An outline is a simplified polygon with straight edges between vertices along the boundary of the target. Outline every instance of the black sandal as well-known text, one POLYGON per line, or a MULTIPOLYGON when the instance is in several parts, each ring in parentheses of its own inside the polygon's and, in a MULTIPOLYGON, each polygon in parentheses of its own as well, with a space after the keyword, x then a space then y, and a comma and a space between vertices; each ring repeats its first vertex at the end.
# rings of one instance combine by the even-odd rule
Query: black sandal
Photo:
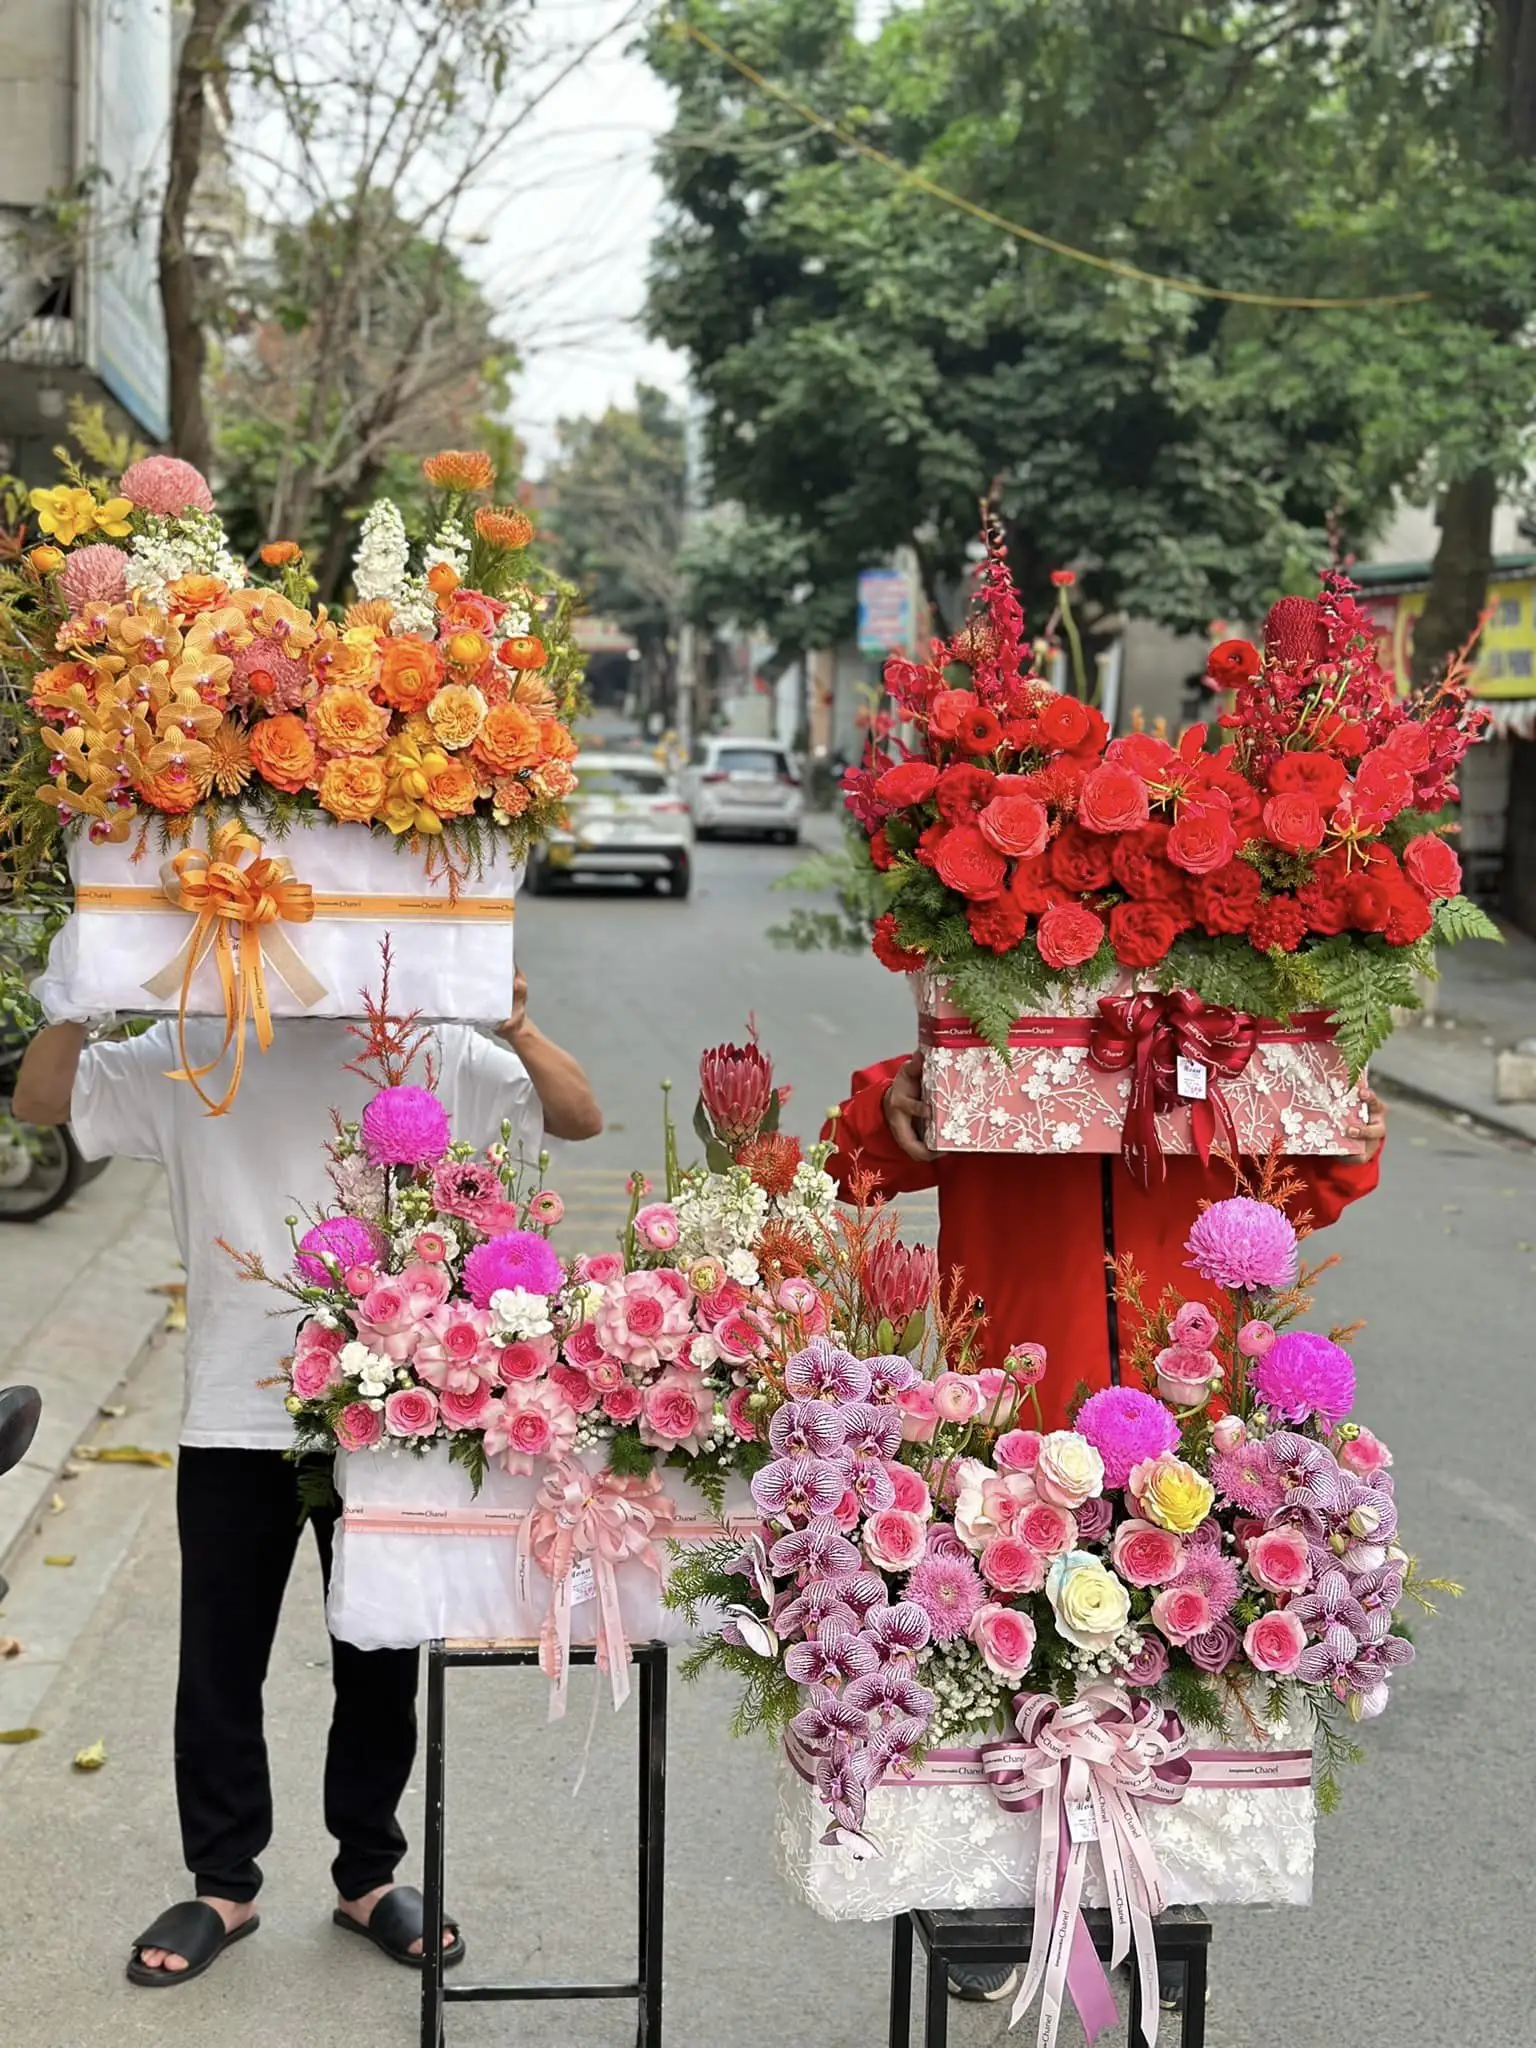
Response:
POLYGON ((129 1981, 143 1987, 158 1988, 185 1983, 202 1975, 229 1946, 256 1931, 260 1924, 260 1915, 254 1915, 230 1931, 215 1908, 200 1900, 190 1900, 166 1909, 136 1941, 126 1971, 129 1981), (142 1960, 142 1952, 153 1947, 185 1958, 186 1968, 174 1971, 164 1966, 148 1967, 142 1960))
MULTIPOLYGON (((425 1940, 425 1909, 422 1894, 414 1886, 396 1886, 377 1902, 365 1925, 339 1907, 333 1911, 333 1923, 351 1933, 365 1937, 392 1960, 409 1967, 420 1968, 424 1955, 411 1952, 410 1943, 425 1940)), ((456 1921, 445 1919, 444 1930, 452 1935, 452 1941, 444 1946, 442 1961, 444 1969, 461 1962, 467 1950, 456 1921)))

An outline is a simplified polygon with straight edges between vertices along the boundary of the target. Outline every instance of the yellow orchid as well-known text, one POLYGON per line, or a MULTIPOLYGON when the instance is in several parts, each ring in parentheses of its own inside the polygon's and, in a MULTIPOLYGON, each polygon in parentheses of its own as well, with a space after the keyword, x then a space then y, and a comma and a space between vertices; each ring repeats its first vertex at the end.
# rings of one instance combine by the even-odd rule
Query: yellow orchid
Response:
POLYGON ((31 491, 29 502, 38 516, 38 524, 42 531, 68 545, 92 530, 96 522, 96 504, 91 492, 83 487, 61 485, 50 488, 38 488, 31 491))
POLYGON ((95 507, 94 522, 96 530, 112 538, 123 538, 131 532, 131 516, 134 509, 133 501, 122 497, 112 497, 95 507))
POLYGON ((396 735, 385 752, 384 765, 389 778, 389 795, 378 816, 397 837, 411 831, 433 835, 443 832, 441 815, 426 801, 434 777, 448 765, 448 754, 436 745, 424 744, 409 732, 396 735))

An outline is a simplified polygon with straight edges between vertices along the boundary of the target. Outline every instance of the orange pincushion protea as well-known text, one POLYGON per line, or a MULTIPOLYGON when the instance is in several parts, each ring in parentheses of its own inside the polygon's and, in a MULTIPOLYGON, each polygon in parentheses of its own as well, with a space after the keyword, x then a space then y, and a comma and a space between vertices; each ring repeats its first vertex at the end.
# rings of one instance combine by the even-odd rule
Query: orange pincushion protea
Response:
POLYGON ((321 748, 329 755, 369 755, 377 752, 384 744, 389 732, 390 712, 387 706, 375 703, 365 690, 347 685, 333 685, 323 691, 309 709, 310 730, 321 748))
POLYGON ((804 1162, 799 1140, 790 1134, 774 1132, 762 1134, 748 1141, 736 1152, 736 1163, 746 1169, 754 1183, 771 1197, 782 1198, 791 1191, 797 1169, 804 1162))
POLYGON ((491 546, 509 552, 521 549, 532 540, 534 529, 531 519, 519 508, 484 507, 476 511, 474 523, 477 534, 491 546))
POLYGON ((422 464, 423 475, 436 489, 465 494, 491 489, 496 472, 490 458, 480 451, 445 450, 425 459, 422 464))

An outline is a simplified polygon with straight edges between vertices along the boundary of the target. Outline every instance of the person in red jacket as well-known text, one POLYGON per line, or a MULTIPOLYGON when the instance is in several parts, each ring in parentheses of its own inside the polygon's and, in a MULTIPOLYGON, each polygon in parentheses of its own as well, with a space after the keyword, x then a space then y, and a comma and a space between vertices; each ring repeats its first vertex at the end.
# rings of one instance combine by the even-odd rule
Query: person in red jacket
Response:
MULTIPOLYGON (((1145 1191, 1116 1155, 938 1154, 926 1145, 919 1054, 863 1069, 854 1075, 849 1097, 822 1136, 836 1139, 827 1167, 846 1197, 857 1169, 875 1175, 876 1192, 889 1196, 938 1187, 941 1270, 962 1272, 967 1289, 986 1303, 983 1362, 998 1365, 1011 1345, 1027 1341, 1045 1346, 1049 1363, 1038 1391, 1046 1428, 1063 1428, 1073 1393, 1080 1383, 1096 1390, 1111 1382, 1112 1313, 1105 1282, 1104 1250, 1131 1256, 1143 1277, 1149 1306, 1170 1286, 1186 1297, 1209 1298, 1212 1293, 1186 1263, 1185 1240, 1202 1203, 1235 1192, 1232 1167, 1191 1156, 1168 1156, 1164 1181, 1145 1191)), ((1377 1185, 1385 1127, 1383 1106, 1371 1095, 1358 1158, 1292 1158, 1287 1165, 1305 1187, 1291 1206, 1322 1228, 1377 1185)))

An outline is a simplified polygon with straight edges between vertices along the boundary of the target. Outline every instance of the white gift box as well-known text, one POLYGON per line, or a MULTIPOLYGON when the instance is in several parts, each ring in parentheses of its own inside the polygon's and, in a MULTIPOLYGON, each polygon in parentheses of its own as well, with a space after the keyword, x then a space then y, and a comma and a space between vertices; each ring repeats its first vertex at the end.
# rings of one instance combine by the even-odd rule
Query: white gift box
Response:
MULTIPOLYGON (((264 976, 270 1012, 277 1017, 359 1018, 363 990, 378 990, 381 941, 392 939, 392 999, 397 1012, 420 1011, 426 1019, 492 1022, 510 1014, 513 988, 513 904, 524 868, 504 834, 484 833, 485 853, 452 883, 444 858, 359 824, 339 824, 312 813, 299 813, 281 839, 263 834, 263 854, 284 860, 314 895, 315 917, 308 923, 281 921, 264 927, 264 976), (305 1002, 282 977, 285 945, 313 979, 305 1002)), ((176 1015, 180 1007, 184 947, 194 932, 195 918, 168 900, 164 871, 176 849, 162 847, 154 822, 122 844, 100 844, 77 835, 68 855, 78 906, 53 942, 47 969, 34 989, 50 1021, 83 1021, 116 1013, 176 1015)), ((209 951, 193 973, 187 1014, 224 1016, 225 1006, 217 963, 209 951)), ((208 834, 200 823, 191 844, 206 850, 208 834)), ((243 926, 234 943, 249 943, 243 926)))
MULTIPOLYGON (((551 1605, 551 1581, 531 1559, 519 1570, 519 1533, 534 1503, 540 1479, 489 1468, 477 1497, 464 1468, 450 1462, 446 1445, 434 1444, 421 1456, 402 1451, 338 1453, 335 1480, 342 1500, 327 1611, 331 1634, 362 1649, 414 1647, 436 1639, 531 1640, 538 1638, 551 1605)), ((616 1571, 620 1612, 627 1640, 684 1643, 719 1626, 719 1614, 703 1614, 697 1627, 663 1604, 662 1595, 672 1558, 669 1542, 719 1538, 724 1527, 757 1526, 761 1519, 745 1482, 734 1478, 727 1486, 724 1519, 682 1475, 662 1470, 665 1497, 671 1504, 668 1533, 655 1536, 660 1574, 639 1559, 621 1563, 616 1571)), ((571 1642, 590 1645, 596 1638, 599 1606, 579 1563, 573 1573, 571 1642)), ((605 1457, 600 1448, 576 1457, 590 1471, 601 1470, 605 1457)))
MULTIPOLYGON (((822 1917, 834 1921, 878 1921, 913 1910, 1024 1909, 1034 1905, 1041 1813, 1006 1812, 987 1786, 883 1784, 869 1793, 862 1831, 881 1853, 857 1858, 848 1847, 824 1843, 830 1817, 812 1787, 785 1756, 781 1761, 775 1833, 778 1868, 795 1894, 822 1917)), ((1311 1901, 1315 1823, 1313 1790, 1260 1783, 1239 1790, 1191 1785, 1177 1804, 1142 1803, 1138 1808, 1169 1905, 1265 1904, 1305 1906, 1311 1901)), ((1311 1751, 1312 1730, 1309 1722, 1275 1724, 1263 1744, 1241 1722, 1216 1739, 1224 1752, 1311 1751)), ((1082 1903, 1095 1908, 1107 1905, 1099 1859, 1090 1855, 1082 1903)), ((956 1748, 998 1739, 994 1735, 957 1737, 956 1748)), ((1195 1749, 1213 1738, 1199 1732, 1195 1749)))

